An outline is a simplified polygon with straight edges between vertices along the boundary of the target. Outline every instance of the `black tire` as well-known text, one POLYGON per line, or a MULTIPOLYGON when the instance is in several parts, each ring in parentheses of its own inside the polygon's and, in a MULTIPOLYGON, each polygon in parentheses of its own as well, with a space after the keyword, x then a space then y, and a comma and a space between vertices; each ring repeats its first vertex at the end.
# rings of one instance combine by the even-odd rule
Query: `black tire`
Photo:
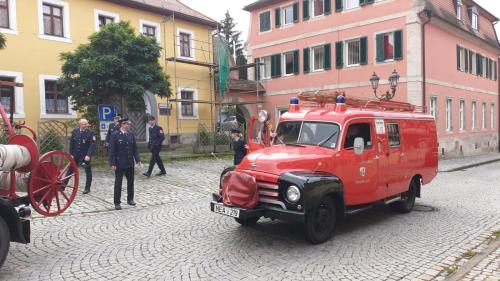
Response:
POLYGON ((244 226, 252 226, 256 224, 260 218, 261 217, 253 217, 244 219, 236 218, 234 219, 240 224, 244 226))
POLYGON ((335 203, 333 199, 329 197, 324 197, 321 201, 319 205, 316 209, 306 213, 305 229, 307 240, 313 244, 319 244, 324 242, 328 240, 331 236, 335 227, 336 221, 336 214, 335 203))
POLYGON ((226 168, 222 171, 220 178, 219 186, 221 190, 222 188, 222 181, 225 174, 231 171, 234 171, 235 170, 235 166, 230 166, 226 168))
POLYGON ((0 219, 0 268, 1 268, 5 261, 9 250, 10 244, 10 235, 9 228, 1 216, 0 219))
POLYGON ((402 194, 402 200, 394 203, 390 204, 391 209, 394 211, 402 213, 407 213, 411 212, 415 204, 417 188, 417 182, 413 181, 410 184, 409 189, 408 191, 402 194))

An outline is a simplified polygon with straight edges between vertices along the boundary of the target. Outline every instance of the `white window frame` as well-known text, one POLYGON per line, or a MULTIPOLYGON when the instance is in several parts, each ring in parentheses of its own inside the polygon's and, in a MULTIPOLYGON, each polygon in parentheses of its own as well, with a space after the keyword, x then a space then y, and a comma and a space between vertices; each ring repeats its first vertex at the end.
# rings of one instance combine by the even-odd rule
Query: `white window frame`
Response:
POLYGON ((479 15, 473 11, 471 13, 471 25, 474 30, 478 31, 479 25, 479 15))
POLYGON ((465 124, 466 120, 465 115, 465 100, 463 99, 461 99, 459 105, 459 117, 460 123, 459 127, 461 132, 463 132, 466 130, 466 126, 465 124))
POLYGON ((325 54, 324 53, 324 45, 316 45, 318 46, 314 46, 310 47, 310 61, 311 65, 310 66, 311 72, 320 72, 325 70, 324 67, 325 54), (315 60, 314 49, 322 49, 323 55, 323 61, 321 64, 321 68, 316 69, 314 68, 315 64, 315 60))
POLYGON ((471 128, 473 131, 477 130, 477 101, 472 101, 471 110, 471 128))
POLYGON ((259 62, 264 64, 259 66, 260 75, 260 79, 262 80, 266 80, 271 79, 271 56, 264 56, 266 57, 261 57, 259 62), (266 62, 268 62, 269 66, 269 71, 267 76, 265 75, 266 73, 266 62))
POLYGON ((287 55, 291 55, 292 56, 292 60, 294 60, 294 52, 292 51, 288 51, 290 52, 285 52, 282 54, 282 58, 283 76, 294 76, 293 68, 291 73, 287 73, 286 70, 286 57, 287 55))
POLYGON ((456 5, 457 9, 456 12, 456 16, 458 20, 462 21, 463 17, 462 16, 462 9, 463 3, 462 5, 462 0, 454 0, 456 1, 456 5))
POLYGON ((143 28, 145 25, 150 26, 155 28, 155 37, 158 44, 162 43, 161 42, 161 37, 160 23, 150 21, 141 19, 139 22, 140 29, 140 33, 144 35, 143 32, 143 28))
POLYGON ((177 51, 177 57, 183 59, 195 61, 196 60, 195 49, 195 35, 194 31, 180 28, 177 28, 176 34, 177 51), (189 57, 181 56, 180 39, 180 33, 185 33, 190 35, 190 51, 191 57, 189 57))
POLYGON ((374 35, 373 39, 375 43, 373 47, 374 54, 375 54, 373 58, 374 64, 377 65, 394 62, 395 61, 394 56, 395 58, 395 38, 394 33, 399 30, 395 29, 391 29, 393 30, 388 30, 376 32, 374 35), (377 55, 377 45, 376 43, 377 35, 389 35, 392 40, 392 44, 394 49, 393 52, 393 57, 388 59, 385 59, 385 52, 384 55, 384 61, 379 62, 378 63, 376 53, 377 55))
POLYGON ((288 107, 276 107, 276 111, 274 112, 276 112, 275 116, 276 116, 275 124, 278 124, 279 122, 279 120, 284 113, 288 112, 288 107))
POLYGON ((268 10, 263 11, 258 14, 258 28, 259 34, 263 34, 271 32, 273 29, 273 15, 271 10, 270 9, 268 10), (269 12, 269 17, 270 19, 269 24, 270 22, 270 26, 269 30, 265 31, 261 31, 260 24, 260 18, 261 14, 267 13, 265 12, 269 12))
POLYGON ((486 78, 487 66, 487 59, 484 55, 482 58, 482 73, 481 77, 486 78))
POLYGON ((452 114, 453 108, 453 103, 452 98, 446 98, 446 132, 452 132, 453 130, 452 122, 453 122, 452 114))
POLYGON ((431 96, 430 100, 429 109, 429 113, 434 117, 437 122, 438 118, 438 97, 436 96, 431 96))
POLYGON ((281 9, 281 27, 290 26, 294 24, 293 16, 294 12, 294 4, 292 3, 293 4, 283 6, 281 9), (287 8, 291 8, 292 14, 292 22, 288 23, 286 23, 286 9, 289 9, 287 8))
POLYGON ((486 130, 487 126, 487 115, 486 117, 487 113, 486 111, 487 109, 486 102, 483 102, 482 105, 482 130, 486 130))
POLYGON ((346 64, 347 67, 351 67, 360 66, 361 58, 361 46, 360 42, 361 42, 360 38, 356 38, 354 39, 346 40, 344 43, 344 53, 345 55, 344 60, 346 64), (358 42, 359 44, 358 52, 359 62, 355 64, 349 64, 349 43, 353 43, 351 42, 358 42))
MULTIPOLYGON (((22 87, 14 87, 15 105, 14 114, 14 118, 26 118, 26 116, 24 110, 24 88, 22 87)), ((0 70, 0 76, 6 77, 13 78, 16 83, 23 83, 23 74, 20 72, 16 72, 10 71, 0 70)))
POLYGON ((19 35, 19 33, 17 29, 17 15, 16 10, 17 12, 16 5, 16 1, 18 0, 7 0, 8 4, 9 27, 10 28, 0 28, 0 33, 7 34, 15 35, 19 35))
MULTIPOLYGON (((477 53, 472 51, 472 53, 471 55, 471 51, 469 51, 469 55, 472 56, 472 73, 473 75, 477 75, 477 53)), ((471 67, 470 65, 469 67, 471 67)))
MULTIPOLYGON (((177 111, 178 119, 191 120, 198 120, 199 118, 199 104, 195 102, 191 103, 193 104, 193 116, 184 116, 182 115, 181 102, 177 102, 177 111)), ((192 88, 183 87, 179 87, 177 91, 177 98, 180 100, 182 98, 181 93, 183 91, 188 91, 193 92, 193 101, 199 100, 198 99, 198 89, 192 88)))
POLYGON ((111 12, 95 9, 94 10, 94 14, 95 30, 96 32, 100 31, 99 22, 99 16, 101 15, 107 17, 113 18, 114 19, 114 23, 118 23, 120 20, 119 14, 111 12))
POLYGON ((311 0, 310 2, 311 6, 310 8, 311 14, 311 18, 316 18, 323 17, 325 14, 325 3, 324 1, 326 0, 311 0), (323 1, 323 13, 319 15, 315 16, 315 3, 313 3, 317 1, 323 1))
POLYGON ((56 81, 61 77, 56 75, 49 75, 39 74, 39 82, 40 104, 40 118, 45 119, 73 119, 77 118, 77 114, 72 108, 73 104, 70 98, 68 96, 68 114, 55 114, 47 113, 46 109, 45 92, 45 81, 48 80, 52 81, 56 81))
POLYGON ((70 20, 69 15, 70 15, 68 2, 63 1, 59 0, 38 0, 38 13, 39 29, 39 33, 38 37, 41 39, 49 40, 67 43, 72 43, 71 36, 70 20), (63 37, 55 36, 44 34, 43 8, 44 3, 62 7, 63 17, 63 37))
POLYGON ((357 4, 351 7, 348 6, 348 1, 350 0, 343 0, 343 4, 344 10, 348 10, 355 9, 360 7, 359 4, 359 0, 354 0, 357 4))
POLYGON ((465 67, 466 59, 469 59, 465 57, 465 48, 463 46, 459 46, 459 55, 460 59, 459 64, 460 62, 460 71, 465 72, 465 67))
POLYGON ((490 120, 491 118, 490 127, 491 129, 495 129, 495 103, 491 103, 490 108, 490 120))

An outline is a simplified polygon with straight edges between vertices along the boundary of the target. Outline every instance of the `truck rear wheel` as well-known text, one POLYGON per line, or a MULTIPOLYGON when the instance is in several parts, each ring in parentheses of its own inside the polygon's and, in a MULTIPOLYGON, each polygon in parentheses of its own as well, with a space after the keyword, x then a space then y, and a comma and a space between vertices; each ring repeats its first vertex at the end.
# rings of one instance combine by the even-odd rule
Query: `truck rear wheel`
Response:
POLYGON ((10 242, 10 234, 9 229, 7 225, 2 217, 0 217, 0 266, 1 268, 7 256, 9 250, 10 242))
POLYGON ((410 184, 409 189, 408 191, 402 194, 402 200, 394 203, 390 204, 390 206, 394 211, 402 213, 410 213, 413 208, 415 204, 417 188, 417 183, 413 180, 410 184))
POLYGON ((240 224, 244 226, 252 226, 256 224, 260 218, 261 217, 253 217, 244 219, 236 218, 234 219, 240 224))
POLYGON ((336 215, 335 204, 333 199, 329 197, 324 197, 321 201, 318 207, 314 210, 306 214, 305 229, 307 238, 311 243, 316 244, 322 243, 328 240, 331 236, 333 232, 335 226, 336 220, 336 215))

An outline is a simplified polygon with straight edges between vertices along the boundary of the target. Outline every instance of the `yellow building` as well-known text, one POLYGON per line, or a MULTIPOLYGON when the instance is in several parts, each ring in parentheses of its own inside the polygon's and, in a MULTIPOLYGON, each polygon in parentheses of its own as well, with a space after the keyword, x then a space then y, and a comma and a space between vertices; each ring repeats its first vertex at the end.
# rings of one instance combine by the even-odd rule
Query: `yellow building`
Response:
MULTIPOLYGON (((59 95, 55 82, 61 74, 60 53, 74 50, 81 44, 88 43, 88 37, 103 25, 111 22, 128 21, 137 32, 156 37, 158 42, 163 49, 160 63, 171 79, 172 91, 175 95, 168 100, 157 99, 150 93, 145 93, 144 97, 148 113, 157 117, 159 123, 169 135, 171 142, 191 142, 200 123, 210 126, 213 114, 210 104, 186 102, 190 100, 212 100, 214 87, 210 76, 212 56, 211 51, 211 34, 217 25, 215 21, 175 0, 0 0, 0 33, 4 34, 7 40, 7 47, 0 52, 0 79, 24 83, 24 88, 1 87, 1 102, 9 109, 10 99, 15 96, 15 119, 24 121, 35 129, 39 121, 50 120, 65 120, 77 118, 77 113, 71 109, 71 102, 59 95)), ((145 114, 130 114, 134 121, 134 128, 138 139, 146 140, 145 114)))

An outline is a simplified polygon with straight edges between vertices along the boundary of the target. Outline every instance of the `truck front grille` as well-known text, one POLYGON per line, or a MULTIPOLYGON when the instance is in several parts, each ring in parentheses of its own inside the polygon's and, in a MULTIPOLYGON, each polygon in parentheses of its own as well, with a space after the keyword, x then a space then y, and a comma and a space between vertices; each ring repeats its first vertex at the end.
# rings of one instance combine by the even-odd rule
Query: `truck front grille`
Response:
POLYGON ((275 183, 261 181, 257 181, 257 185, 259 193, 259 203, 262 205, 277 207, 284 209, 286 209, 286 208, 285 204, 278 199, 278 192, 279 186, 275 183))

